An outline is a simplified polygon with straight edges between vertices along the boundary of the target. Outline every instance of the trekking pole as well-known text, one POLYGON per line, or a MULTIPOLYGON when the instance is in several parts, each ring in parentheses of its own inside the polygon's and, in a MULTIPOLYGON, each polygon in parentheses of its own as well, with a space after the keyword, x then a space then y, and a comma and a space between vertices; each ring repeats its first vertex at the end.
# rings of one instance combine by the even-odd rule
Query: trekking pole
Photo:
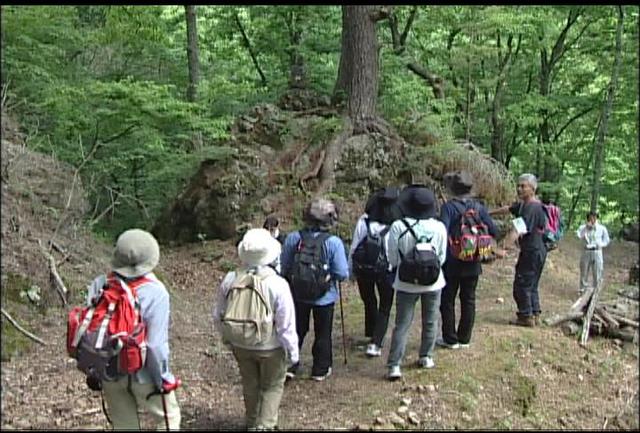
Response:
POLYGON ((169 422, 168 418, 166 402, 165 395, 164 393, 161 393, 162 404, 164 413, 164 416, 166 428, 167 431, 170 431, 169 422))
POLYGON ((346 366, 347 362, 347 356, 346 343, 345 332, 344 315, 343 308, 342 293, 341 284, 342 283, 338 282, 338 286, 340 301, 341 324, 342 330, 343 352, 344 350, 344 363, 346 366))

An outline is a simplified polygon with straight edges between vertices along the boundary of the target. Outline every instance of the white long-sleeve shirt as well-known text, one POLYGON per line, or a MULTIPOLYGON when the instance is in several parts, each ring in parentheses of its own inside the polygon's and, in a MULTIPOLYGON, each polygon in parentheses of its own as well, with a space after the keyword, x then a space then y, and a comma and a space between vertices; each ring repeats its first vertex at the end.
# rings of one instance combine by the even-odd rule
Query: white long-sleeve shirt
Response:
MULTIPOLYGON (((391 266, 397 268, 400 262, 400 257, 399 250, 404 257, 409 253, 416 243, 416 240, 409 231, 400 238, 403 233, 408 230, 405 224, 400 220, 396 220, 391 226, 387 239, 387 255, 391 266)), ((431 238, 431 244, 435 247, 441 266, 443 265, 446 259, 447 243, 447 231, 443 223, 433 218, 418 221, 419 228, 414 226, 413 229, 417 234, 424 233, 431 238)), ((445 280, 442 269, 435 283, 429 286, 417 285, 400 281, 398 277, 397 269, 395 279, 393 286, 395 290, 412 293, 418 293, 441 290, 445 285, 445 280)), ((409 217, 405 217, 406 222, 411 226, 415 224, 417 220, 409 217)))
MULTIPOLYGON (((262 266, 257 269, 257 273, 264 278, 262 282, 269 292, 269 298, 274 316, 274 332, 270 340, 259 346, 242 346, 242 348, 252 350, 270 350, 282 347, 286 350, 291 363, 297 363, 299 359, 298 338, 295 323, 295 310, 293 300, 289 286, 286 280, 278 275, 273 269, 267 266, 262 266)), ((214 326, 222 336, 222 323, 221 319, 226 309, 227 294, 236 276, 236 272, 232 271, 225 276, 220 285, 215 305, 213 309, 214 326)))
POLYGON ((593 228, 588 229, 587 224, 582 224, 578 229, 576 233, 579 239, 583 240, 585 248, 591 249, 596 248, 603 248, 607 246, 610 242, 609 234, 605 226, 597 222, 596 222, 593 228))
MULTIPOLYGON (((360 217, 355 226, 351 245, 348 258, 349 274, 353 275, 352 257, 357 247, 367 235, 367 228, 365 220, 369 217, 366 213, 360 217)), ((369 227, 373 235, 376 235, 385 230, 388 226, 379 222, 369 220, 369 227)), ((384 239, 385 246, 386 246, 388 235, 388 231, 384 239)))

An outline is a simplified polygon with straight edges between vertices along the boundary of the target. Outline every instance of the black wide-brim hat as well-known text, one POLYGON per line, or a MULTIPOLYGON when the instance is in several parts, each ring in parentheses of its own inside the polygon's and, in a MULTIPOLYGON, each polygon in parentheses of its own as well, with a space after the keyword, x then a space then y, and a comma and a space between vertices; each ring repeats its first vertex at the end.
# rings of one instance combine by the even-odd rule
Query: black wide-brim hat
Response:
POLYGON ((415 185, 409 185, 401 191, 398 200, 398 205, 402 213, 402 217, 408 217, 416 219, 423 219, 434 218, 436 215, 436 202, 435 197, 432 191, 423 185, 413 184, 415 185))
POLYGON ((473 176, 468 172, 464 170, 459 170, 446 173, 443 178, 445 187, 455 195, 462 195, 470 193, 474 183, 473 176))
POLYGON ((365 206, 365 211, 371 221, 375 221, 389 226, 393 221, 402 217, 402 213, 397 203, 400 191, 399 187, 386 187, 373 192, 369 197, 365 206))

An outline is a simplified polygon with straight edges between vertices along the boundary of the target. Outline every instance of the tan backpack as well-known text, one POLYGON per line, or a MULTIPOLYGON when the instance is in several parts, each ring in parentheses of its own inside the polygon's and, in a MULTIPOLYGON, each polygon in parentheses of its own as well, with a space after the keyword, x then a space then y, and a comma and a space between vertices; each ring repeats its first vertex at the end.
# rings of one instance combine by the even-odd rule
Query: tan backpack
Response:
POLYGON ((253 273, 242 272, 237 275, 226 295, 226 308, 221 318, 222 324, 222 338, 225 343, 242 346, 256 346, 266 343, 272 336, 274 319, 267 288, 263 283, 265 276, 260 276, 253 273))

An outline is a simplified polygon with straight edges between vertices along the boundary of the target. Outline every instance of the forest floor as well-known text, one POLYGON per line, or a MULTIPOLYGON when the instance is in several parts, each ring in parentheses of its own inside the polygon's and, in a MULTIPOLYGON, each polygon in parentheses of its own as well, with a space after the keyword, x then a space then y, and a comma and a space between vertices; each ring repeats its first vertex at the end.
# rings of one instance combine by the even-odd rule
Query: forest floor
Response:
MULTIPOLYGON (((303 375, 286 385, 280 412, 280 429, 638 429, 638 345, 600 337, 590 337, 587 347, 581 347, 575 337, 566 337, 558 327, 521 328, 507 324, 516 315, 511 288, 517 251, 512 251, 508 257, 485 267, 477 292, 477 312, 471 347, 458 350, 435 349, 435 369, 423 370, 414 367, 419 343, 419 318, 414 318, 403 367, 404 378, 396 383, 385 380, 387 343, 380 358, 368 359, 363 352, 363 305, 353 282, 343 283, 344 328, 346 337, 343 341, 340 307, 336 305, 333 335, 334 374, 322 383, 309 380, 311 334, 306 339, 300 355, 304 366, 303 375), (347 347, 347 364, 344 360, 343 345, 347 347)), ((34 162, 26 161, 21 169, 15 164, 11 179, 3 183, 2 212, 3 306, 20 324, 46 342, 46 347, 25 339, 22 348, 6 354, 5 338, 20 339, 3 316, 2 323, 3 353, 1 367, 1 429, 110 429, 102 412, 100 394, 89 390, 74 361, 66 356, 66 308, 54 305, 58 298, 49 296, 50 307, 44 310, 32 307, 18 296, 9 296, 8 277, 18 274, 41 281, 46 269, 41 253, 34 249, 34 239, 49 239, 58 219, 42 212, 41 199, 48 194, 31 194, 39 188, 51 187, 51 182, 29 183, 18 175, 34 162)), ((172 371, 184 381, 177 394, 182 410, 182 429, 242 429, 244 412, 241 384, 236 362, 214 332, 211 313, 216 291, 224 273, 238 263, 233 242, 208 241, 170 249, 163 246, 157 273, 171 291, 172 323, 171 335, 172 371)), ((577 297, 580 247, 569 232, 557 250, 549 254, 540 285, 543 317, 566 311, 577 297)), ((73 254, 57 268, 78 298, 96 272, 105 271, 111 248, 89 234, 77 231, 72 235, 60 230, 57 240, 73 254)), ((605 299, 615 296, 616 290, 626 282, 628 270, 638 256, 638 243, 615 240, 605 252, 605 299)), ((30 178, 53 179, 53 168, 31 171, 30 178)), ((385 342, 389 343, 394 321, 393 312, 385 342)), ((148 416, 142 416, 143 426, 150 427, 148 416)))

